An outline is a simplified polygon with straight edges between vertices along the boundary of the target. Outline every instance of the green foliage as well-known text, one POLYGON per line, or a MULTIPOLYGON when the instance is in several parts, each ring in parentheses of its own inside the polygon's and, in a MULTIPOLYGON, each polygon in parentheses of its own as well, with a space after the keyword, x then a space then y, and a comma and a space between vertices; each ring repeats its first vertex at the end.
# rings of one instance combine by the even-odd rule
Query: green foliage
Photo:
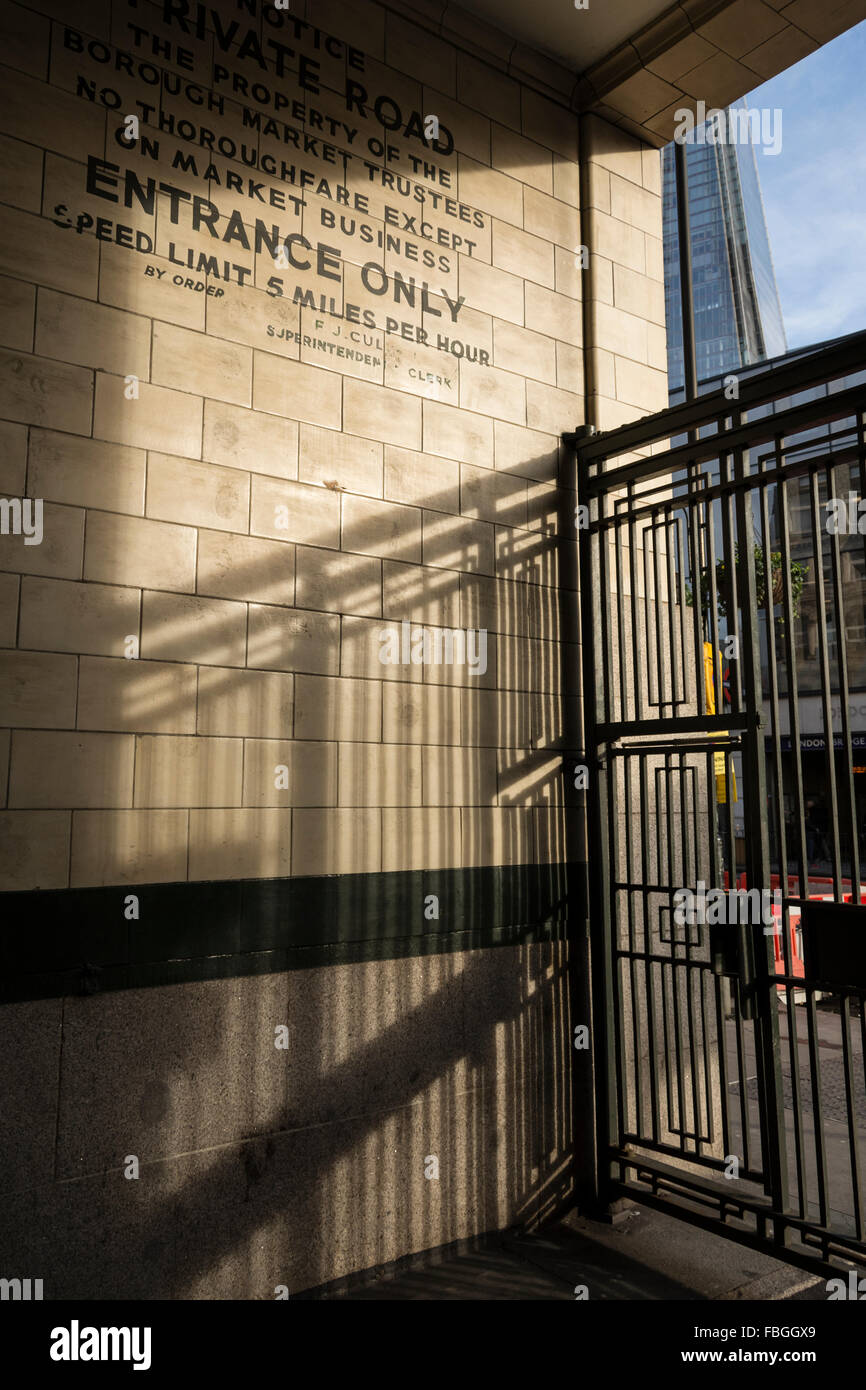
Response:
MULTIPOLYGON (((809 571, 809 564, 791 560, 790 565, 791 595, 794 618, 799 616, 802 591, 809 571)), ((718 614, 719 618, 729 618, 728 606, 730 598, 726 562, 720 558, 715 568, 718 614)), ((784 594, 784 585, 781 551, 773 551, 770 556, 772 584, 772 607, 782 603, 784 594)), ((766 600, 766 582, 763 547, 756 543, 754 547, 754 560, 757 606, 762 607, 766 600)), ((710 572, 704 569, 701 574, 700 586, 702 610, 708 614, 711 598, 710 572)), ((738 593, 742 584, 739 572, 740 560, 739 545, 735 545, 735 565, 738 593)), ((691 584, 686 583, 686 601, 689 606, 693 606, 694 596, 691 584)))

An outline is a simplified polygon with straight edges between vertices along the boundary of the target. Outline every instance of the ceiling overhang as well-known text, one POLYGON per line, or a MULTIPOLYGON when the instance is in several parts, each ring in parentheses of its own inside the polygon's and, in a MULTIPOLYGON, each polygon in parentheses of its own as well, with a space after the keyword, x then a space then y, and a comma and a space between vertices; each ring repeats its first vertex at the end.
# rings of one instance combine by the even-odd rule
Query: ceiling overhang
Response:
POLYGON ((459 6, 447 0, 404 0, 436 32, 453 39, 519 79, 531 81, 577 112, 594 112, 657 147, 671 141, 681 111, 729 105, 866 18, 866 0, 682 0, 672 6, 668 0, 587 0, 585 9, 571 0, 463 0, 459 6))

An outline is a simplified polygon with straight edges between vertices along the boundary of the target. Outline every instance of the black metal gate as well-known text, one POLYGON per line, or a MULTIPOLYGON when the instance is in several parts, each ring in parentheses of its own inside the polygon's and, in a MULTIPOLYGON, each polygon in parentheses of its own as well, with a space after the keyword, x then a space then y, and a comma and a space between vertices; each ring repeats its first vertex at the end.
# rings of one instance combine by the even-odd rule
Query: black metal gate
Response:
POLYGON ((866 537, 857 525, 859 498, 866 499, 866 335, 859 335, 610 433, 577 435, 579 536, 592 916, 593 992, 600 1168, 605 1196, 632 1196, 816 1270, 837 1271, 866 1262, 863 1162, 866 1155, 866 910, 861 904, 861 859, 866 824, 866 679, 866 537))

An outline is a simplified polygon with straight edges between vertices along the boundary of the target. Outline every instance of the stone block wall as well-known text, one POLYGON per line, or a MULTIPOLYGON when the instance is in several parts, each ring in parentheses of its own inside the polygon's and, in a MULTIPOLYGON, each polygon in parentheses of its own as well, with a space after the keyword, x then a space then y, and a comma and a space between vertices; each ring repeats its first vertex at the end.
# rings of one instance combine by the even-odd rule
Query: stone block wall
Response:
MULTIPOLYGON (((46 1297, 252 1297, 294 1293, 440 1243, 541 1218, 574 1190, 566 937, 583 920, 581 831, 569 771, 581 747, 574 482, 558 436, 586 419, 579 122, 564 102, 561 70, 475 22, 361 0, 275 7, 264 1, 5 0, 0 9, 0 418, 0 490, 7 501, 41 506, 41 536, 0 535, 0 865, 4 1066, 2 1274, 45 1279, 46 1297), (459 637, 476 641, 476 662, 412 661, 459 637)), ((658 282, 659 189, 639 150, 621 176, 592 155, 594 236, 611 267, 611 299, 593 279, 594 393, 633 415, 646 408, 663 374, 658 282)))

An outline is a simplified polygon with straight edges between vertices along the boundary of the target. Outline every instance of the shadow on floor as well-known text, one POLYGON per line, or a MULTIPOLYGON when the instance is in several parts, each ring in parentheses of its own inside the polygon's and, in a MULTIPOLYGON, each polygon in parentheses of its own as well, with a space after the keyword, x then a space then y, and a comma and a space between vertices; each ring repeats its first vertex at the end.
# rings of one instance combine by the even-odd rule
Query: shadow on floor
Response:
POLYGON ((691 1301, 745 1299, 778 1300, 826 1299, 825 1280, 649 1208, 634 1206, 614 1225, 570 1213, 533 1236, 505 1234, 488 1239, 483 1249, 426 1253, 416 1258, 416 1267, 394 1271, 369 1271, 362 1286, 322 1293, 320 1297, 356 1300, 574 1300, 576 1286, 585 1286, 589 1300, 691 1301))

